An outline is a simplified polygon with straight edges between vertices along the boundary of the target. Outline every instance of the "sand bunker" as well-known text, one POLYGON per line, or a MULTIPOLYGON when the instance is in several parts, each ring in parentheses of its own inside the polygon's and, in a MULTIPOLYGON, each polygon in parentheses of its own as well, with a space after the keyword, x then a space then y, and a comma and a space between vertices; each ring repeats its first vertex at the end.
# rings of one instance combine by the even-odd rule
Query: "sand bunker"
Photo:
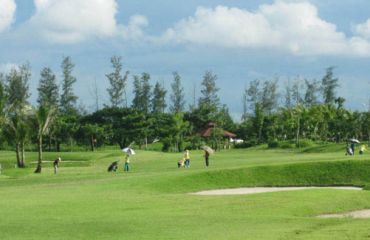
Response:
POLYGON ((370 218, 370 209, 365 209, 367 210, 360 210, 346 213, 338 214, 329 214, 319 215, 318 218, 354 218, 363 219, 370 218))
POLYGON ((226 189, 214 190, 204 191, 193 193, 191 194, 198 195, 238 195, 253 194, 262 193, 273 192, 288 191, 292 191, 308 189, 330 189, 351 190, 362 190, 362 188, 356 187, 257 187, 253 188, 244 188, 226 189))

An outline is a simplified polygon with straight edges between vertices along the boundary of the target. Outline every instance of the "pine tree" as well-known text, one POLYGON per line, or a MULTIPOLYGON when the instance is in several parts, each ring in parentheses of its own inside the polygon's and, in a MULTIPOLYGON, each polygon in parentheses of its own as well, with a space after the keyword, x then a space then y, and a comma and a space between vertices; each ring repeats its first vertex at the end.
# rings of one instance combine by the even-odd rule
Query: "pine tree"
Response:
POLYGON ((301 81, 298 77, 293 84, 292 89, 292 97, 293 101, 296 106, 300 105, 303 101, 302 94, 302 86, 301 81))
POLYGON ((173 113, 179 113, 184 111, 185 107, 185 102, 184 97, 185 99, 184 90, 184 89, 181 84, 181 79, 180 75, 176 72, 174 72, 173 75, 174 77, 172 85, 171 83, 172 92, 171 97, 171 101, 172 103, 170 107, 170 111, 173 113))
POLYGON ((307 107, 310 107, 315 105, 318 104, 318 96, 319 89, 318 82, 314 80, 310 81, 306 79, 305 78, 306 90, 305 96, 304 98, 304 102, 307 107))
POLYGON ((290 84, 290 82, 289 80, 285 88, 285 107, 290 109, 292 106, 292 88, 290 84))
POLYGON ((243 113, 241 119, 242 121, 246 121, 248 116, 248 103, 247 99, 248 99, 247 93, 247 89, 245 87, 243 94, 242 100, 243 108, 243 113))
POLYGON ((29 81, 31 74, 30 66, 29 63, 19 66, 19 70, 15 68, 11 69, 10 73, 6 78, 7 83, 5 88, 7 95, 8 104, 9 108, 13 109, 16 111, 23 109, 28 103, 28 98, 30 97, 29 88, 29 81))
POLYGON ((149 80, 150 82, 150 75, 147 73, 143 73, 141 78, 142 92, 141 97, 142 111, 145 113, 149 113, 149 111, 151 107, 150 101, 151 97, 151 86, 149 80))
POLYGON ((142 88, 141 84, 140 77, 136 75, 134 75, 133 78, 134 78, 133 87, 133 91, 134 97, 132 103, 132 108, 136 109, 137 110, 141 110, 141 102, 142 88))
POLYGON ((264 86, 262 90, 262 95, 261 104, 262 110, 266 113, 270 114, 276 109, 277 105, 278 94, 277 91, 277 84, 278 80, 276 79, 277 80, 266 81, 264 82, 264 86))
POLYGON ((326 73, 322 80, 321 87, 323 98, 325 104, 332 104, 335 102, 336 96, 336 88, 339 87, 338 80, 338 78, 334 78, 334 76, 333 71, 334 67, 330 67, 326 69, 326 73))
POLYGON ((141 77, 141 78, 135 74, 134 79, 134 90, 133 88, 134 98, 132 104, 133 108, 146 114, 147 113, 149 112, 150 108, 151 90, 151 86, 149 82, 151 76, 147 73, 143 73, 141 77))
POLYGON ((245 94, 247 99, 246 99, 249 104, 249 108, 251 113, 254 113, 255 111, 255 107, 258 102, 260 102, 261 95, 260 88, 260 80, 257 79, 250 82, 249 85, 248 89, 245 89, 245 94))
POLYGON ((41 77, 39 83, 38 91, 39 95, 37 100, 40 106, 45 106, 54 108, 58 106, 59 100, 59 89, 56 81, 56 77, 55 75, 50 68, 44 68, 41 72, 41 77))
POLYGON ((127 70, 124 76, 123 77, 121 73, 122 71, 122 59, 121 57, 113 56, 111 59, 111 63, 114 71, 113 72, 106 75, 108 79, 110 84, 110 88, 107 89, 110 99, 111 105, 112 107, 116 107, 120 106, 124 104, 127 108, 127 101, 125 93, 126 84, 129 72, 127 70))
POLYGON ((213 111, 217 111, 219 107, 220 103, 219 96, 218 98, 217 92, 220 90, 216 86, 217 75, 216 75, 209 71, 207 71, 204 76, 203 79, 202 84, 203 88, 201 91, 202 96, 199 99, 199 108, 204 109, 210 109, 213 111))
POLYGON ((62 70, 63 74, 62 87, 62 93, 61 97, 60 102, 61 111, 66 114, 70 113, 74 113, 77 111, 75 106, 78 98, 73 92, 73 85, 76 81, 76 79, 72 74, 72 72, 75 66, 72 62, 70 57, 65 57, 61 65, 62 70))
POLYGON ((164 88, 163 86, 162 86, 157 82, 155 85, 153 92, 152 105, 152 112, 155 113, 164 113, 165 109, 167 106, 165 101, 165 97, 167 92, 164 88))

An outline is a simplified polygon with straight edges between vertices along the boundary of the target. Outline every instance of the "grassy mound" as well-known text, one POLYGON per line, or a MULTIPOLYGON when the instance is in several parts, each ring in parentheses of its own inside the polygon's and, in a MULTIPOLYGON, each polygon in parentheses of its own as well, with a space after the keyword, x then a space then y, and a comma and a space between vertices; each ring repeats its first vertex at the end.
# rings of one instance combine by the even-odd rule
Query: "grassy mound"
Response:
POLYGON ((353 161, 322 162, 305 163, 269 166, 262 166, 246 168, 220 170, 197 173, 182 176, 172 180, 163 181, 157 185, 162 191, 175 192, 197 191, 201 190, 227 188, 265 186, 352 186, 364 186, 370 183, 370 161, 353 161))

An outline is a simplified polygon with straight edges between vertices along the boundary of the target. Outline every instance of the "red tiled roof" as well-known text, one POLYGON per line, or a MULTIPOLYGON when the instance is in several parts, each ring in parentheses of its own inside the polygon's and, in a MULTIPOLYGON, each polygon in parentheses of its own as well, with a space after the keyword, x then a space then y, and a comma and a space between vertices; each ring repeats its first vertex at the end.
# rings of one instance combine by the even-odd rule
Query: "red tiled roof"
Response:
MULTIPOLYGON (((214 128, 211 127, 209 128, 208 128, 202 131, 200 134, 202 137, 210 137, 212 133, 212 129, 214 128)), ((223 136, 226 137, 232 137, 230 138, 236 137, 236 134, 223 130, 223 136)))

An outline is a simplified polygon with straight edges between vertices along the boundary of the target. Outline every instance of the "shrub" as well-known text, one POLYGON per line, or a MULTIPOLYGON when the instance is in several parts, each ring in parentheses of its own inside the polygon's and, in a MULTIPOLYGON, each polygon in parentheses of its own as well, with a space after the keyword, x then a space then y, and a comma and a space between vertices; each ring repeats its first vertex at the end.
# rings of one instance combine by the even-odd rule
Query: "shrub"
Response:
POLYGON ((243 143, 235 144, 235 148, 240 149, 252 147, 258 145, 256 140, 252 139, 253 140, 244 141, 243 143))
POLYGON ((300 140, 299 143, 299 147, 297 144, 297 147, 305 148, 315 146, 315 144, 312 140, 304 139, 305 140, 300 140))
POLYGON ((268 148, 278 148, 280 144, 279 143, 277 140, 273 140, 273 141, 268 142, 268 148))
POLYGON ((280 147, 283 149, 288 149, 295 148, 295 144, 293 144, 288 142, 284 142, 280 144, 280 147))

